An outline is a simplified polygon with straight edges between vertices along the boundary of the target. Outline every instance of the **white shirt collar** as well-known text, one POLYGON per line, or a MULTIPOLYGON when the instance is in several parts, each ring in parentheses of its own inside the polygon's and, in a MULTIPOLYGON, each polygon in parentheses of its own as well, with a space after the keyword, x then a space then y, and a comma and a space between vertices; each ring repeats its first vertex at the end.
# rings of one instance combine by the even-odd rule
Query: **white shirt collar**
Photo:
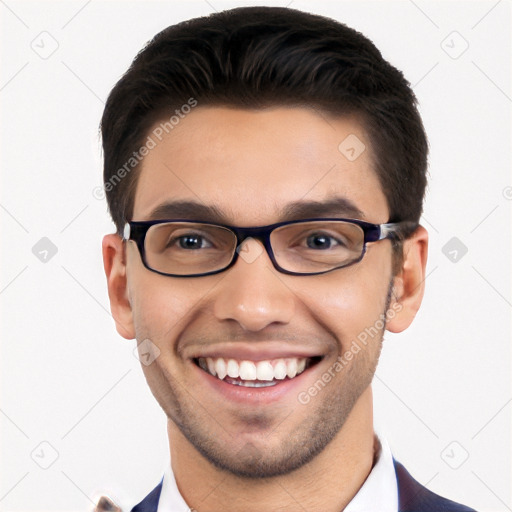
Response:
POLYGON ((344 512, 374 512, 377 504, 379 512, 398 512, 398 489, 396 475, 391 451, 387 442, 384 438, 378 436, 381 446, 381 451, 376 463, 361 488, 344 510, 344 512))
MULTIPOLYGON (((396 475, 391 452, 388 444, 385 439, 379 437, 381 448, 380 454, 375 465, 364 483, 358 492, 342 512, 374 512, 376 503, 380 512, 398 512, 398 493, 396 475)), ((190 512, 190 509, 179 492, 170 463, 165 470, 157 512, 190 512)))
POLYGON ((157 512, 190 512, 190 509, 179 492, 170 464, 169 464, 166 469, 164 474, 162 486, 157 512))

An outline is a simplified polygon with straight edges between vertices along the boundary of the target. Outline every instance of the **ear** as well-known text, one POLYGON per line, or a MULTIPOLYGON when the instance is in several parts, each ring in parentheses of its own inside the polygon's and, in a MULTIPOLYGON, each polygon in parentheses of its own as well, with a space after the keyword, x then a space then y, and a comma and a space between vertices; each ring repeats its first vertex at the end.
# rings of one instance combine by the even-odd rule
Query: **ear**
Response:
POLYGON ((389 310, 394 315, 388 314, 386 329, 395 333, 401 332, 407 328, 412 322, 421 304, 424 293, 425 270, 426 268, 428 245, 428 232, 420 225, 413 234, 403 242, 403 261, 400 269, 394 278, 393 287, 393 293, 389 310))
POLYGON ((108 292, 109 296, 112 315, 115 321, 117 330, 120 335, 127 339, 135 339, 135 334, 132 311, 128 290, 127 279, 125 249, 125 245, 121 237, 115 233, 104 236, 102 244, 102 249, 104 268, 107 279, 108 292))

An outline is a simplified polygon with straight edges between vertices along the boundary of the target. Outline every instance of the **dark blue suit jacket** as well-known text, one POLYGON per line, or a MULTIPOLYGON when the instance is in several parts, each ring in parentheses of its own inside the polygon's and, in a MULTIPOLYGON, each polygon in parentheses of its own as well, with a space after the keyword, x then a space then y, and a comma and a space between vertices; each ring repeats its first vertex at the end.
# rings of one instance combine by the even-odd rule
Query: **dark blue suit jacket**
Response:
MULTIPOLYGON (((394 461, 398 487, 399 503, 399 512, 475 512, 474 510, 439 496, 430 491, 415 480, 400 463, 394 461)), ((131 512, 157 512, 158 503, 162 486, 162 481, 142 502, 141 502, 133 508, 131 512)), ((378 505, 376 505, 375 512, 378 512, 378 505)))

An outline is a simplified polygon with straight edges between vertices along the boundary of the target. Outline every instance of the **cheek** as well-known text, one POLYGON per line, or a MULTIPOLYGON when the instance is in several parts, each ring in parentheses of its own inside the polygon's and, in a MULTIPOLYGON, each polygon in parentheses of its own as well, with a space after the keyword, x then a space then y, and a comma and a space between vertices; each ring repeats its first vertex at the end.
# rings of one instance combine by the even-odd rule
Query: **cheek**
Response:
POLYGON ((161 347, 172 334, 173 330, 179 328, 182 322, 186 320, 192 309, 193 299, 182 286, 174 286, 173 279, 155 274, 139 279, 132 280, 133 288, 137 292, 133 294, 132 307, 136 332, 136 336, 138 341, 148 338, 161 347))
POLYGON ((128 289, 138 343, 145 339, 149 339, 159 346, 163 346, 162 341, 167 339, 172 330, 179 325, 190 313, 194 297, 193 290, 188 291, 185 283, 179 280, 160 275, 148 270, 143 266, 137 249, 132 244, 127 254, 128 261, 127 268, 128 289))
POLYGON ((360 333, 380 319, 385 309, 390 277, 390 264, 385 260, 374 258, 368 253, 368 259, 359 264, 321 276, 316 276, 314 285, 307 285, 296 292, 303 298, 303 303, 307 311, 314 315, 316 321, 320 323, 337 337, 344 346, 360 333))
POLYGON ((145 339, 149 339, 159 347, 161 351, 167 353, 176 351, 177 339, 199 316, 207 316, 210 308, 211 292, 215 289, 222 278, 222 274, 207 278, 189 279, 182 279, 163 276, 149 271, 141 265, 133 269, 130 279, 130 284, 133 291, 132 309, 134 318, 136 337, 139 342, 145 339))

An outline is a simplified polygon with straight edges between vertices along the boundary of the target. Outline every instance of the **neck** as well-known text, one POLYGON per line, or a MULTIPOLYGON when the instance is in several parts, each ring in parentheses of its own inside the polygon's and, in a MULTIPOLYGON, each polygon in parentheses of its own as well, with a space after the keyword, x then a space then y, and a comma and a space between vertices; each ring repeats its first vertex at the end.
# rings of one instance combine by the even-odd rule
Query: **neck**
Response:
POLYGON ((339 512, 344 509, 361 487, 373 466, 374 442, 371 387, 368 387, 355 404, 342 429, 320 454, 307 464, 289 474, 265 479, 253 479, 243 478, 221 470, 215 467, 198 452, 181 433, 172 421, 168 420, 168 431, 171 454, 171 465, 180 492, 190 508, 206 512, 217 512, 221 510, 236 510, 242 512, 259 512, 263 510, 279 510, 283 512, 295 512, 307 510, 321 510, 325 512, 339 512))

